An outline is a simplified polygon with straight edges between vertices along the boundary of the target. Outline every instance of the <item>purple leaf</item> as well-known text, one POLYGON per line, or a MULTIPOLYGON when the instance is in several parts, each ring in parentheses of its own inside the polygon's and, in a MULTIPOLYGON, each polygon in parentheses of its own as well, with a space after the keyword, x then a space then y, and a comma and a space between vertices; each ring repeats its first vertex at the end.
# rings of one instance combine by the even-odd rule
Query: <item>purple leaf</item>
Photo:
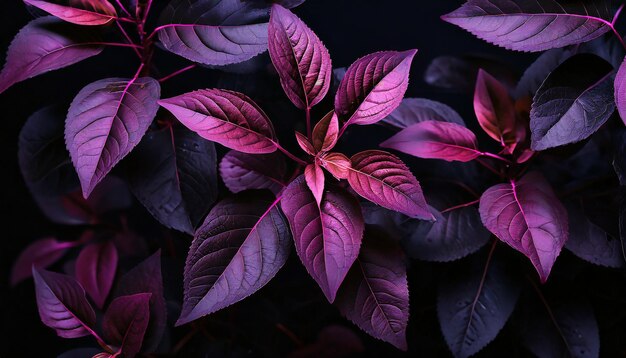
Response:
POLYGON ((469 0, 457 10, 442 17, 443 20, 456 25, 484 40, 511 50, 536 52, 589 41, 598 37, 610 30, 612 15, 610 11, 611 6, 605 0, 601 0, 592 2, 587 0, 574 0, 564 3, 553 0, 509 0, 505 1, 479 0, 469 0))
POLYGON ((466 358, 478 352, 496 337, 514 310, 520 291, 521 285, 509 271, 506 263, 493 257, 494 245, 486 259, 481 255, 475 257, 468 266, 455 270, 450 270, 448 275, 442 279, 438 292, 437 311, 442 332, 448 346, 455 357, 466 358))
POLYGON ((457 112, 445 104, 427 99, 419 98, 404 98, 398 108, 388 116, 382 120, 382 122, 395 128, 402 129, 406 128, 412 125, 426 121, 434 121, 449 122, 465 126, 464 122, 457 112))
POLYGON ((195 91, 159 101, 159 104, 168 110, 184 125, 204 138, 221 144, 231 149, 246 153, 259 154, 266 154, 276 151, 275 137, 274 130, 270 121, 260 107, 249 98, 241 93, 226 90, 212 89, 195 91))
POLYGON ((217 204, 211 211, 195 235, 186 262, 184 280, 184 301, 181 315, 176 324, 182 325, 231 305, 249 296, 260 289, 272 279, 287 260, 290 249, 290 234, 288 225, 278 206, 280 198, 273 202, 267 197, 262 198, 252 195, 241 195, 231 199, 227 199, 217 204))
POLYGON ((309 273, 321 288, 328 300, 332 303, 335 299, 336 294, 349 269, 358 256, 364 229, 364 223, 360 207, 356 199, 345 191, 337 187, 327 188, 319 206, 307 185, 302 174, 288 186, 282 195, 281 205, 289 222, 294 238, 297 253, 309 273))
POLYGON ((390 343, 402 350, 407 350, 406 331, 409 315, 409 293, 406 274, 406 268, 402 251, 396 242, 390 239, 382 232, 372 227, 367 227, 360 254, 347 275, 340 289, 335 302, 341 313, 370 335, 376 338, 390 343))
POLYGON ((95 187, 121 159, 125 157, 140 141, 151 123, 158 109, 157 101, 160 95, 160 87, 158 81, 148 77, 134 79, 111 78, 97 81, 83 88, 74 99, 68 113, 65 130, 65 136, 66 144, 80 179, 84 197, 88 197, 95 187))
POLYGON ((350 185, 358 194, 374 203, 389 209, 397 211, 414 218, 429 220, 435 219, 428 208, 419 183, 405 164, 397 157, 387 152, 375 150, 368 150, 354 155, 351 159, 352 165, 348 173, 348 181, 350 185))
POLYGON ((0 76, 0 94, 16 83, 50 71, 66 67, 98 54, 102 52, 103 46, 99 44, 99 36, 92 31, 82 29, 52 17, 42 17, 29 22, 15 37, 8 49, 6 62, 0 76))
POLYGON ((54 329, 58 336, 65 338, 76 338, 85 336, 93 333, 92 327, 96 324, 96 316, 91 306, 85 296, 85 292, 78 282, 69 276, 37 269, 33 267, 32 272, 35 284, 35 289, 38 308, 41 320, 47 326, 54 329))
POLYGON ((409 73, 413 58, 418 50, 410 50, 403 52, 378 52, 363 57, 354 62, 348 69, 339 86, 335 99, 335 110, 340 119, 344 121, 345 125, 352 124, 364 125, 376 123, 392 113, 400 104, 408 87, 409 73))
POLYGON ((329 172, 338 180, 343 179, 348 179, 349 171, 351 167, 351 163, 350 159, 343 154, 334 152, 330 152, 322 155, 319 159, 321 166, 329 172))
POLYGON ((530 114, 530 126, 532 134, 532 149, 536 151, 581 141, 596 132, 610 117, 613 113, 615 108, 615 101, 613 96, 612 81, 613 70, 611 65, 604 60, 594 55, 582 54, 573 57, 564 62, 554 71, 546 79, 535 95, 530 114))
POLYGON ((219 168, 222 179, 229 190, 234 193, 238 193, 246 190, 257 189, 268 189, 276 194, 286 186, 285 179, 286 181, 287 170, 285 160, 283 156, 276 153, 257 155, 253 155, 230 150, 223 158, 220 164, 219 168))
POLYGON ((110 240, 105 242, 91 244, 83 248, 76 261, 76 265, 75 276, 78 282, 84 287, 86 291, 98 308, 102 308, 111 289, 117 268, 118 256, 115 246, 110 240))
POLYGON ((542 282, 546 281, 553 265, 568 237, 568 221, 567 212, 554 193, 550 185, 542 175, 537 172, 532 172, 525 175, 520 180, 512 180, 508 183, 495 185, 484 192, 480 200, 479 210, 483 224, 495 235, 501 240, 528 257, 538 272, 542 282))
POLYGON ((524 138, 518 138, 517 132, 515 106, 512 99, 508 93, 508 89, 495 78, 483 70, 479 70, 476 85, 474 96, 474 110, 480 126, 489 136, 497 141, 511 153, 519 140, 524 138))
POLYGON ((315 198, 318 205, 321 205, 321 203, 324 191, 325 181, 325 176, 323 171, 321 167, 316 163, 314 164, 310 164, 305 167, 304 176, 308 187, 315 198))
POLYGON ((463 126, 453 123, 433 121, 425 121, 410 126, 402 130, 381 144, 380 146, 386 148, 394 149, 407 154, 421 158, 434 159, 440 159, 448 161, 456 161, 467 162, 475 159, 481 156, 481 152, 477 149, 477 139, 473 132, 463 126))
POLYGON ((87 25, 91 26, 107 24, 116 18, 117 14, 115 8, 106 0, 24 0, 24 2, 47 12, 54 16, 71 23, 79 25, 87 25))
POLYGON ((141 293, 132 295, 118 297, 111 302, 103 318, 103 333, 107 343, 117 345, 122 357, 134 357, 140 351, 149 322, 150 318, 150 305, 151 293, 141 293))
POLYGON ((339 124, 337 116, 334 112, 330 112, 315 125, 312 135, 313 139, 313 146, 316 152, 326 152, 334 148, 338 140, 339 132, 339 124))
POLYGON ((248 1, 232 0, 173 0, 163 11, 160 18, 161 25, 157 29, 161 44, 169 51, 192 61, 208 65, 225 65, 243 62, 267 50, 267 36, 268 26, 265 20, 267 16, 268 9, 248 1))
POLYGON ((314 106, 322 100, 329 90, 332 70, 331 59, 328 51, 313 31, 308 28, 305 23, 290 11, 279 5, 273 5, 268 30, 268 44, 270 57, 279 75, 281 84, 289 99, 293 102, 295 106, 303 110, 314 106))
POLYGON ((626 124, 626 59, 620 66, 614 81, 614 95, 617 108, 621 117, 622 121, 626 124))
POLYGON ((53 238, 44 238, 33 242, 24 249, 20 254, 13 265, 11 276, 11 285, 15 285, 24 280, 32 277, 32 268, 44 269, 58 261, 62 257, 64 256, 68 249, 76 245, 74 242, 61 242, 53 238))
POLYGON ((217 198, 217 157, 214 144, 205 140, 194 133, 179 125, 172 125, 157 131, 148 132, 137 147, 129 157, 129 183, 136 197, 160 223, 168 227, 191 234, 200 223, 217 198))
POLYGON ((163 286, 161 272, 160 250, 122 276, 118 282, 114 293, 114 297, 118 297, 146 293, 150 293, 150 319, 144 339, 144 343, 141 351, 148 352, 154 351, 161 341, 167 320, 167 315, 165 299, 163 295, 163 286))
POLYGON ((301 149, 308 154, 314 156, 317 154, 317 150, 315 149, 313 145, 307 137, 301 133, 296 131, 295 134, 297 142, 301 149))

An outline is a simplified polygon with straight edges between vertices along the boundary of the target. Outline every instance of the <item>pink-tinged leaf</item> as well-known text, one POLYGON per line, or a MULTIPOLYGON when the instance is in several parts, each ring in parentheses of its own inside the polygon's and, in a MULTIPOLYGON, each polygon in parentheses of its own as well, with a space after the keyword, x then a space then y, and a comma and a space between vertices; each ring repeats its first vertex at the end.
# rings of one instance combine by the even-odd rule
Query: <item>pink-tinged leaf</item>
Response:
POLYGON ((274 130, 270 121, 260 107, 244 94, 232 91, 215 89, 208 89, 195 91, 159 101, 159 104, 169 111, 184 125, 204 138, 221 144, 231 149, 246 153, 259 154, 273 153, 277 148, 274 141, 275 137, 274 130))
POLYGON ((397 129, 403 129, 415 124, 426 121, 438 121, 455 123, 464 126, 466 125, 458 113, 450 107, 442 103, 422 98, 405 98, 397 108, 388 116, 381 122, 397 129))
POLYGON ((512 152, 518 140, 517 136, 515 106, 511 97, 508 92, 507 88, 491 75, 483 70, 479 70, 474 96, 474 110, 481 128, 492 138, 499 142, 502 146, 508 148, 512 152))
POLYGON ((291 245, 291 239, 288 225, 278 205, 280 198, 272 202, 271 197, 245 194, 218 203, 211 211, 195 235, 186 262, 184 278, 184 298, 182 312, 176 324, 182 325, 231 305, 249 296, 260 289, 272 279, 287 260, 291 245))
POLYGON ((66 144, 80 179, 84 197, 88 197, 95 187, 110 171, 125 156, 138 144, 150 125, 158 109, 157 101, 160 95, 160 87, 158 81, 148 77, 134 79, 111 78, 97 81, 83 88, 75 98, 70 107, 66 121, 65 134, 66 144))
POLYGON ((103 25, 108 23, 117 17, 115 8, 106 0, 24 0, 24 2, 47 12, 56 17, 71 23, 79 25, 86 25, 90 26, 103 25))
POLYGON ((403 52, 378 52, 363 57, 354 62, 348 69, 338 88, 335 100, 335 110, 338 116, 347 124, 353 124, 364 125, 376 123, 389 115, 400 105, 408 86, 410 67, 417 50, 411 50, 403 52))
POLYGON ((325 179, 324 173, 321 167, 316 163, 314 164, 310 164, 305 167, 304 175, 306 182, 308 186, 315 198, 318 205, 321 205, 322 198, 324 193, 325 179))
POLYGON ((91 244, 83 248, 76 261, 75 276, 77 280, 84 288, 98 308, 102 308, 111 289, 117 268, 118 256, 115 246, 110 240, 105 242, 91 244))
POLYGON ((339 187, 327 188, 320 205, 316 204, 316 200, 307 185, 304 176, 300 176, 289 185, 282 195, 281 205, 289 222, 294 238, 297 253, 309 273, 318 284, 329 301, 333 303, 337 292, 344 278, 358 255, 364 230, 363 218, 358 201, 348 193, 339 187))
POLYGON ((307 153, 307 154, 315 156, 317 152, 313 145, 306 136, 301 133, 296 131, 295 134, 297 142, 301 149, 307 153))
POLYGON ((404 256, 400 247, 383 232, 368 225, 360 253, 345 279, 335 301, 341 313, 370 335, 376 338, 390 343, 402 350, 407 350, 406 332, 409 316, 409 294, 404 256))
POLYGON ((337 142, 339 133, 339 122, 336 113, 330 112, 315 125, 313 132, 313 145, 317 153, 318 152, 326 152, 334 148, 337 142))
POLYGON ((221 66, 243 62, 267 50, 267 39, 268 27, 267 20, 267 6, 259 6, 250 1, 230 0, 175 0, 170 2, 161 14, 160 21, 161 26, 156 29, 159 39, 164 48, 169 51, 192 61, 208 65, 216 65, 221 66))
POLYGON ((348 181, 350 185, 358 194, 374 203, 389 209, 397 211, 414 218, 429 220, 434 220, 434 216, 430 212, 419 183, 405 164, 396 156, 383 151, 369 150, 354 155, 351 159, 352 166, 348 173, 348 181))
POLYGON ((484 192, 480 200, 479 210, 483 224, 495 235, 501 240, 528 257, 538 272, 542 282, 546 281, 550 273, 551 269, 568 237, 568 221, 567 212, 554 193, 550 185, 542 175, 537 172, 532 172, 525 175, 520 180, 512 180, 508 183, 495 185, 484 192))
POLYGON ((155 350, 161 341, 167 320, 166 302, 163 293, 163 287, 161 269, 160 250, 159 250, 120 278, 114 291, 114 297, 118 297, 146 293, 150 293, 150 319, 142 347, 142 352, 150 352, 155 350))
POLYGON ((227 188, 234 193, 238 193, 246 190, 257 189, 268 189, 276 194, 286 186, 287 169, 285 160, 283 156, 277 153, 254 155, 233 151, 229 151, 223 158, 219 166, 220 174, 227 188))
POLYGON ((93 332, 92 328, 96 322, 95 312, 85 297, 85 292, 78 282, 66 275, 50 272, 33 268, 32 272, 35 284, 35 289, 38 308, 41 320, 47 326, 54 329, 58 336, 65 338, 76 338, 88 335, 93 332))
POLYGON ((108 343, 119 347, 119 352, 122 357, 134 357, 140 351, 149 322, 150 318, 150 303, 151 293, 141 293, 132 295, 118 297, 112 301, 103 317, 103 333, 104 337, 108 343))
POLYGON ((11 274, 11 285, 15 285, 24 280, 32 276, 32 268, 44 269, 55 263, 66 253, 68 249, 76 245, 74 242, 60 242, 54 238, 43 238, 32 243, 23 250, 14 263, 11 274))
POLYGON ((29 22, 16 36, 11 43, 7 52, 6 62, 0 74, 0 94, 16 83, 50 71, 66 67, 98 54, 102 52, 103 46, 98 44, 99 36, 92 31, 86 30, 52 17, 42 17, 29 22))
POLYGON ((306 24, 290 11, 279 5, 273 5, 268 30, 268 46, 271 59, 279 75, 281 84, 289 99, 293 102, 295 106, 303 110, 314 106, 322 100, 329 90, 332 70, 331 59, 327 49, 313 31, 308 28, 306 24))
POLYGON ((421 158, 434 159, 440 159, 448 161, 456 161, 467 162, 475 159, 482 154, 477 148, 477 141, 476 137, 472 131, 463 126, 453 123, 433 121, 425 121, 410 126, 402 130, 381 144, 380 146, 386 148, 394 149, 407 154, 421 158))
POLYGON ((614 94, 616 105, 622 121, 626 124, 626 58, 620 66, 614 81, 614 94))
POLYGON ((469 0, 458 9, 442 17, 444 21, 454 24, 491 43, 511 50, 535 52, 590 41, 611 30, 611 5, 605 0, 594 1, 584 0, 576 0, 565 2, 561 2, 554 0, 515 0, 503 1, 481 0, 469 0))
POLYGON ((339 180, 348 178, 350 167, 351 169, 351 160, 341 153, 331 152, 322 155, 319 159, 322 167, 331 173, 335 178, 339 180))

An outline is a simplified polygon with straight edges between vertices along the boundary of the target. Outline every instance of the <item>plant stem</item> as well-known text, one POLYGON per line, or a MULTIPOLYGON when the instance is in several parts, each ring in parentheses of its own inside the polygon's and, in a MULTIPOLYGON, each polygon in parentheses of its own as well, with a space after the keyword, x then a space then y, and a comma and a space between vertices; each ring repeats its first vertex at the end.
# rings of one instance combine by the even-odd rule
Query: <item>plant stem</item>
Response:
POLYGON ((117 47, 124 47, 128 48, 139 49, 143 48, 143 46, 134 44, 123 43, 105 42, 94 42, 92 43, 85 43, 88 44, 99 45, 117 47))
POLYGON ((127 16, 132 18, 133 17, 130 13, 121 2, 120 0, 116 0, 116 2, 117 4, 126 15, 127 16))
POLYGON ((475 160, 484 167, 493 173, 501 177, 503 175, 490 165, 483 161, 478 158, 475 160))
POLYGON ((480 152, 481 156, 483 156, 502 161, 508 164, 511 164, 511 161, 498 155, 492 153, 486 152, 480 152))
MULTIPOLYGON (((124 28, 119 22, 120 21, 116 21, 118 28, 122 34, 123 36, 129 44, 134 44, 134 42, 128 34, 124 28)), ((134 50, 139 59, 142 59, 141 53, 135 48, 134 50)))
POLYGON ((307 106, 306 111, 305 109, 306 116, 306 120, 307 136, 311 142, 312 140, 311 119, 310 112, 311 111, 310 107, 307 106))
POLYGON ((481 199, 477 199, 470 202, 454 206, 441 211, 442 214, 448 212, 458 209, 474 205, 479 203, 481 199))
POLYGON ((544 306, 555 328, 559 334, 567 348, 568 352, 571 352, 569 345, 557 321, 549 304, 545 298, 539 287, 531 277, 526 276, 527 280, 528 280, 544 306))
POLYGON ((277 142, 273 142, 277 149, 284 153, 286 156, 300 164, 305 166, 309 164, 308 163, 301 159, 297 157, 284 148, 278 143, 277 142))
POLYGON ((625 43, 623 38, 619 33, 615 27, 615 25, 617 22, 625 5, 623 3, 618 9, 615 14, 610 24, 607 21, 607 24, 615 35, 621 44, 624 49, 626 49, 626 43, 625 43))
POLYGON ((160 79, 159 80, 160 83, 162 83, 166 81, 183 73, 193 69, 198 66, 195 64, 193 64, 178 70, 160 79))

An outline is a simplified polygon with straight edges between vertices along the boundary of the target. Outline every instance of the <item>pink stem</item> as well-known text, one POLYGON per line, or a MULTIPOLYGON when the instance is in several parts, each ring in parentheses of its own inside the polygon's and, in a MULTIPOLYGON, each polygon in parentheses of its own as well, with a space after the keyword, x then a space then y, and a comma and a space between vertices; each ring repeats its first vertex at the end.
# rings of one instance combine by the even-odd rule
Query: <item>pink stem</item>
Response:
POLYGON ((140 49, 144 47, 140 45, 139 45, 124 43, 103 42, 92 42, 94 43, 89 43, 87 44, 101 45, 105 46, 124 47, 138 49, 140 49))
POLYGON ((441 211, 442 214, 448 212, 458 209, 474 205, 479 203, 481 199, 477 199, 470 202, 454 206, 441 211))
POLYGON ((144 16, 142 20, 142 23, 145 25, 149 13, 152 5, 152 0, 148 0, 147 4, 144 10, 144 16))
POLYGON ((500 172, 499 172, 494 168, 490 165, 483 161, 477 158, 477 162, 487 169, 491 171, 493 173, 499 176, 502 176, 500 172))
POLYGON ((502 161, 506 163, 511 164, 511 161, 498 155, 487 152, 481 152, 480 154, 483 156, 491 158, 502 161))
POLYGON ((130 23, 136 23, 136 21, 130 18, 118 17, 113 17, 116 21, 130 23))
POLYGON ((305 166, 309 164, 308 163, 301 159, 297 157, 288 151, 284 148, 278 143, 277 142, 273 142, 277 149, 284 153, 286 156, 300 164, 305 166))
POLYGON ((160 79, 159 80, 160 83, 162 83, 166 81, 183 73, 193 69, 198 66, 195 64, 194 64, 178 70, 160 79))
MULTIPOLYGON (((120 23, 116 21, 118 28, 122 34, 123 36, 129 44, 133 44, 134 42, 128 34, 124 28, 120 23)), ((142 57, 140 52, 136 49, 134 50, 137 56, 141 59, 142 57)))
POLYGON ((130 13, 121 2, 120 0, 116 0, 117 5, 118 5, 127 16, 132 18, 133 17, 130 13))

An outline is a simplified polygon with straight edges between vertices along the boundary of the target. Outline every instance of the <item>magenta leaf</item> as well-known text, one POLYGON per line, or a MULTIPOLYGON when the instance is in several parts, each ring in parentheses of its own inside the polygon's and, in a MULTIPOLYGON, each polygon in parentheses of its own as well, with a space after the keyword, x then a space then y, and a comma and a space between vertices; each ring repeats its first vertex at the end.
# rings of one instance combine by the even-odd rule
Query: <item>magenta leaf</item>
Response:
POLYGON ((548 76, 535 95, 530 114, 530 126, 532 134, 532 149, 537 151, 580 141, 587 138, 597 131, 611 116, 615 109, 615 101, 613 95, 613 68, 609 63, 597 56, 589 54, 580 54, 573 57, 564 62, 548 76))
POLYGON ((160 250, 121 277, 114 291, 114 297, 118 297, 146 293, 150 293, 150 319, 141 351, 150 352, 156 349, 160 342, 164 332, 167 319, 166 303, 163 294, 163 287, 161 269, 160 250))
POLYGON ((90 26, 107 24, 116 18, 117 14, 115 8, 106 0, 24 0, 24 2, 47 12, 56 17, 71 23, 79 25, 88 25, 90 26))
POLYGON ((474 110, 481 128, 492 138, 499 142, 502 146, 508 149, 511 153, 519 140, 517 135, 515 106, 512 99, 508 93, 508 89, 495 78, 483 70, 479 70, 474 97, 474 110))
POLYGON ((184 277, 184 298, 182 312, 176 324, 181 325, 187 323, 231 305, 249 296, 264 286, 272 279, 287 260, 291 245, 289 227, 278 205, 280 198, 272 202, 271 198, 248 194, 221 201, 211 210, 202 226, 197 231, 187 258, 184 277))
POLYGON ((312 135, 313 139, 313 146, 316 152, 326 152, 334 148, 338 140, 339 130, 339 122, 337 116, 334 112, 330 112, 315 125, 312 135))
POLYGON ((159 104, 169 111, 184 125, 204 138, 221 144, 231 149, 246 153, 259 154, 266 154, 276 151, 275 137, 274 130, 270 121, 260 107, 244 94, 226 90, 209 89, 195 91, 159 101, 159 104))
POLYGON ((434 121, 449 122, 465 126, 464 121, 457 112, 445 104, 427 99, 421 98, 405 98, 397 108, 392 113, 382 120, 383 123, 398 129, 403 129, 415 124, 426 121, 434 121))
POLYGON ((520 180, 512 180, 508 183, 495 185, 484 192, 480 200, 479 210, 483 224, 495 235, 501 240, 528 257, 538 272, 542 282, 546 281, 550 273, 551 269, 568 237, 568 221, 567 212, 554 193, 550 185, 542 175, 537 172, 532 172, 525 175, 520 180))
POLYGON ((352 165, 348 172, 348 181, 350 185, 358 194, 374 203, 389 209, 397 211, 414 218, 433 220, 433 216, 430 212, 419 183, 405 164, 397 157, 387 152, 376 150, 368 150, 354 155, 351 159, 352 165))
POLYGON ((300 176, 289 185, 282 195, 281 205, 289 222, 294 238, 297 253, 309 273, 318 284, 328 300, 332 303, 343 280, 351 266, 358 256, 364 229, 364 223, 360 207, 357 200, 345 191, 337 187, 327 188, 319 206, 307 185, 304 176, 300 176))
POLYGON ((164 48, 169 51, 192 61, 208 65, 225 65, 243 62, 267 50, 267 37, 268 25, 265 19, 267 15, 267 8, 261 7, 249 1, 231 0, 173 0, 163 11, 160 18, 161 25, 157 29, 160 41, 164 48))
POLYGON ((33 268, 32 272, 35 284, 35 288, 38 308, 41 320, 47 326, 54 329, 58 336, 65 338, 76 338, 85 336, 93 333, 92 327, 96 324, 96 317, 93 309, 85 297, 85 292, 78 282, 66 275, 50 272, 33 268))
POLYGON ((77 280, 84 288, 98 308, 102 308, 111 289, 117 268, 118 258, 118 254, 114 244, 110 241, 91 244, 83 248, 76 261, 76 271, 75 275, 77 280))
POLYGON ((279 5, 273 5, 271 12, 271 16, 268 29, 268 46, 271 59, 279 75, 281 84, 289 99, 300 109, 309 109, 317 104, 324 98, 330 87, 332 68, 330 55, 318 37, 295 15, 290 11, 279 5))
POLYGON ((108 343, 118 346, 122 357, 134 357, 140 351, 149 322, 150 318, 150 305, 151 293, 140 293, 136 294, 118 297, 112 301, 104 315, 103 322, 103 334, 108 343))
POLYGON ((622 121, 626 124, 626 59, 620 66, 614 81, 614 95, 617 108, 621 117, 622 121))
POLYGON ((393 112, 400 104, 407 89, 411 64, 417 50, 410 50, 403 52, 378 52, 363 57, 354 62, 348 69, 338 88, 335 100, 335 110, 340 119, 344 121, 345 125, 350 124, 366 125, 378 122, 393 112))
POLYGON ((351 167, 351 160, 341 153, 330 152, 322 155, 319 159, 321 166, 331 173, 337 180, 344 179, 348 179, 349 171, 351 167))
POLYGON ((581 0, 575 0, 564 3, 554 0, 469 0, 458 9, 442 17, 445 21, 454 24, 491 43, 511 50, 536 52, 584 42, 592 40, 611 30, 611 21, 610 4, 604 0, 595 1, 581 0))
POLYGON ((409 126, 382 143, 381 147, 393 149, 411 155, 421 158, 434 159, 440 159, 448 161, 456 161, 467 162, 475 159, 481 156, 481 152, 477 149, 477 141, 476 137, 472 131, 463 126, 453 123, 433 121, 425 121, 409 126))
POLYGON ((335 302, 341 313, 370 335, 376 338, 390 343, 402 350, 407 350, 406 331, 409 315, 409 293, 406 274, 406 266, 401 248, 396 243, 375 227, 368 226, 366 230, 359 256, 351 268, 342 285, 335 302))
POLYGON ((214 144, 205 140, 196 134, 179 125, 172 125, 157 131, 148 132, 137 147, 129 157, 130 161, 128 166, 129 182, 132 190, 138 199, 159 222, 166 226, 192 235, 195 228, 199 225, 217 197, 217 157, 214 144))
POLYGON ((92 31, 80 29, 76 26, 51 17, 42 17, 29 22, 16 36, 9 47, 6 62, 0 74, 0 94, 16 83, 50 71, 66 67, 98 54, 102 52, 103 46, 99 44, 99 36, 92 31))
POLYGON ((11 285, 15 285, 24 280, 32 277, 32 268, 44 269, 57 262, 60 258, 64 256, 68 249, 76 245, 72 242, 61 242, 54 238, 44 238, 33 242, 24 249, 20 254, 13 265, 11 276, 11 285))
POLYGON ((158 81, 148 77, 135 79, 109 78, 92 83, 81 90, 75 98, 70 107, 67 118, 65 130, 65 136, 66 144, 80 179, 84 197, 88 197, 95 187, 121 159, 125 157, 140 141, 154 118, 158 109, 157 101, 160 95, 160 87, 158 81))
POLYGON ((318 205, 321 205, 322 198, 324 193, 325 180, 325 176, 323 171, 321 167, 316 163, 314 164, 310 164, 305 167, 304 176, 308 187, 315 198, 318 205))
POLYGON ((496 337, 511 315, 514 309, 520 293, 521 283, 511 274, 506 262, 493 257, 494 246, 485 260, 484 255, 478 255, 467 265, 456 270, 449 270, 448 274, 440 281, 437 303, 437 312, 442 332, 448 346, 455 357, 464 358, 471 356, 478 352, 496 337))
POLYGON ((313 145, 307 137, 301 133, 296 131, 295 134, 297 142, 301 149, 308 154, 314 156, 317 154, 317 150, 315 149, 313 145))
POLYGON ((219 169, 221 177, 228 189, 235 194, 246 190, 257 189, 268 189, 276 194, 286 186, 287 169, 285 160, 283 156, 277 153, 254 155, 233 151, 229 151, 223 158, 219 165, 219 169))

